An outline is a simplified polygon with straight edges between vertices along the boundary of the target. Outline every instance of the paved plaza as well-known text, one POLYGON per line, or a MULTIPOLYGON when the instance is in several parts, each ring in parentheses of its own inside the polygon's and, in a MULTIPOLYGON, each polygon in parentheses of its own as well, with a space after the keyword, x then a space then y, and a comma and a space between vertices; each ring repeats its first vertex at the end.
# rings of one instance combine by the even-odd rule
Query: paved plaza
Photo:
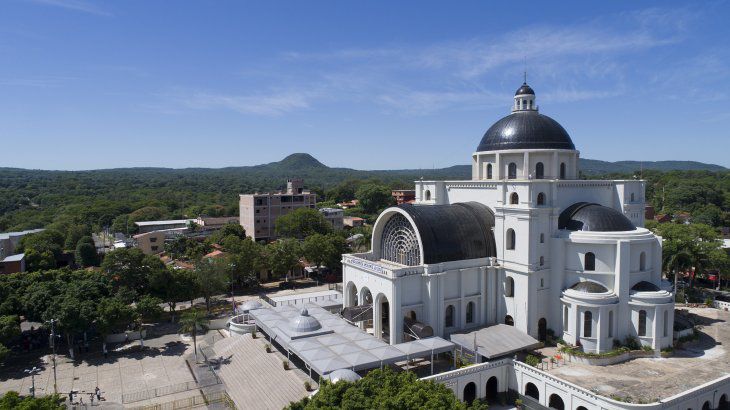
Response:
POLYGON ((615 365, 605 366, 591 366, 569 362, 564 366, 549 370, 552 374, 608 397, 630 397, 633 402, 651 402, 669 397, 730 373, 730 350, 724 346, 730 346, 730 313, 716 309, 697 308, 689 310, 701 322, 700 340, 674 352, 674 356, 669 358, 641 358, 615 365))

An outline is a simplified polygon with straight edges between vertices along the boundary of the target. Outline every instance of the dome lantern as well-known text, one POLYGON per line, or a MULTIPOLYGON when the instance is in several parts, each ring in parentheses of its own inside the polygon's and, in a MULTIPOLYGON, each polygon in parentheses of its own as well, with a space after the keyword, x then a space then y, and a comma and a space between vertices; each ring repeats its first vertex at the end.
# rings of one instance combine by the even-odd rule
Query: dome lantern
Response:
POLYGON ((535 102, 535 93, 533 89, 527 84, 526 79, 527 76, 525 71, 524 81, 522 85, 518 89, 515 94, 514 99, 514 104, 511 112, 532 111, 537 112, 538 108, 535 102))

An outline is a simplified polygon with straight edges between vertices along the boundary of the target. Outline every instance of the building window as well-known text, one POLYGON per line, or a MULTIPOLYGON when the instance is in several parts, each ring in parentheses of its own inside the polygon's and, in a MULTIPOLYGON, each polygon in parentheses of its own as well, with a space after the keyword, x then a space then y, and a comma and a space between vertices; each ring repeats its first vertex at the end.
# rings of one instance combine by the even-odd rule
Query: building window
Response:
POLYGON ((537 204, 538 206, 542 206, 545 205, 545 194, 541 192, 540 192, 537 197, 537 204))
POLYGON ((261 210, 257 209, 255 211, 256 214, 260 213, 260 211, 261 210))
POLYGON ((390 261, 409 266, 415 266, 420 264, 420 250, 417 236, 410 222, 401 213, 396 213, 388 220, 383 229, 381 245, 381 258, 390 261))
POLYGON ((666 309, 663 313, 663 337, 667 337, 668 335, 668 312, 666 309))
POLYGON ((514 282, 513 278, 508 276, 505 280, 505 296, 508 297, 513 297, 514 295, 514 282))
POLYGON ((584 270, 587 271, 595 271, 595 257, 594 253, 590 252, 587 252, 584 257, 584 270))
POLYGON ((544 177, 544 166, 542 162, 538 162, 536 165, 535 176, 536 179, 543 179, 544 177))
POLYGON ((515 163, 513 162, 508 164, 508 179, 516 179, 517 177, 517 168, 515 163))
POLYGON ((430 190, 426 190, 424 196, 426 201, 430 201, 431 199, 431 192, 430 190))
POLYGON ((639 260, 639 270, 641 271, 645 271, 646 269, 646 254, 645 252, 641 252, 639 260))
POLYGON ((560 179, 566 179, 566 167, 565 163, 561 163, 560 166, 560 179))
POLYGON ((544 233, 541 233, 540 236, 540 243, 544 243, 544 233))
POLYGON ((507 230, 506 241, 506 249, 509 250, 514 250, 516 242, 515 231, 511 228, 507 230))
POLYGON ((492 179, 493 176, 492 165, 490 162, 487 166, 487 179, 492 179))
POLYGON ((157 242, 157 238, 155 237, 151 237, 150 240, 151 243, 153 243, 157 242))
POLYGON ((587 310, 584 314, 583 336, 588 338, 592 337, 592 312, 587 310))
POLYGON ((446 309, 445 316, 445 326, 446 328, 453 327, 454 325, 454 307, 453 305, 449 305, 446 309))
POLYGON ((640 310, 639 312, 638 329, 638 336, 646 336, 646 325, 647 315, 645 310, 640 310))
POLYGON ((563 313, 563 331, 566 332, 568 331, 569 321, 569 310, 568 306, 564 306, 563 313))
POLYGON ((468 302, 468 303, 466 307, 466 323, 473 323, 474 321, 474 302, 468 302))
POLYGON ((613 337, 613 311, 609 311, 608 320, 608 337, 613 337))
POLYGON ((540 281, 540 286, 541 288, 544 287, 544 278, 541 278, 540 281))
POLYGON ((158 246, 151 246, 151 250, 153 251, 157 251, 158 250, 158 246))
POLYGON ((632 193, 630 195, 630 201, 633 202, 635 201, 635 195, 636 194, 632 193))
POLYGON ((540 256, 539 262, 540 266, 544 266, 544 256, 540 256))
POLYGON ((510 204, 515 205, 517 205, 519 202, 519 197, 517 193, 516 192, 512 192, 510 196, 510 204))

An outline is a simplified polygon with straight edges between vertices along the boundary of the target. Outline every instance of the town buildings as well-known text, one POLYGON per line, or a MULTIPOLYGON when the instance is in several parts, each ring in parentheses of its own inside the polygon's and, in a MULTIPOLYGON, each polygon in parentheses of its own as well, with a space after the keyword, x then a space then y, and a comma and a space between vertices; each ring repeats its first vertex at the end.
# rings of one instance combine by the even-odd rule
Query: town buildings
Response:
POLYGON ((407 203, 411 203, 415 201, 415 190, 392 190, 392 195, 398 205, 407 203))
POLYGON ((671 346, 674 315, 673 296, 661 275, 661 239, 644 228, 644 180, 587 181, 578 179, 578 152, 566 130, 557 121, 539 113, 533 89, 524 83, 516 92, 511 114, 498 121, 487 130, 472 157, 472 179, 463 181, 416 181, 414 205, 404 204, 386 209, 374 223, 371 252, 343 256, 344 307, 372 310, 372 326, 376 336, 387 338, 392 345, 403 341, 413 324, 430 327, 434 335, 442 337, 500 323, 510 325, 537 339, 545 341, 548 331, 588 352, 605 352, 628 337, 637 338, 641 344, 657 349, 671 346))
POLYGON ((320 208, 319 211, 324 217, 332 226, 334 230, 342 230, 344 226, 344 211, 339 208, 320 208))
POLYGON ((282 192, 245 194, 241 194, 239 199, 240 223, 244 228, 248 236, 257 241, 268 241, 276 239, 275 227, 276 221, 279 217, 302 207, 316 208, 316 194, 304 189, 303 179, 289 179, 287 183, 286 191, 282 192))

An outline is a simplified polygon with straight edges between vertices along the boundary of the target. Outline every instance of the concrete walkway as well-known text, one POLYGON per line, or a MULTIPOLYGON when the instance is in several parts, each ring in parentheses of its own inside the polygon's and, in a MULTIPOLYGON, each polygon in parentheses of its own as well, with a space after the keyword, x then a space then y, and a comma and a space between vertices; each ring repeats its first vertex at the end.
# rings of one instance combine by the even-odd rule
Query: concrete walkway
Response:
POLYGON ((250 335, 233 336, 217 342, 213 347, 217 356, 230 357, 219 369, 219 374, 225 385, 229 395, 234 401, 239 409, 250 408, 280 410, 293 401, 298 401, 310 394, 304 389, 304 382, 309 379, 304 373, 292 366, 292 370, 284 370, 283 365, 285 358, 277 352, 267 353, 265 349, 266 341, 260 336, 256 339, 252 339, 250 335))

